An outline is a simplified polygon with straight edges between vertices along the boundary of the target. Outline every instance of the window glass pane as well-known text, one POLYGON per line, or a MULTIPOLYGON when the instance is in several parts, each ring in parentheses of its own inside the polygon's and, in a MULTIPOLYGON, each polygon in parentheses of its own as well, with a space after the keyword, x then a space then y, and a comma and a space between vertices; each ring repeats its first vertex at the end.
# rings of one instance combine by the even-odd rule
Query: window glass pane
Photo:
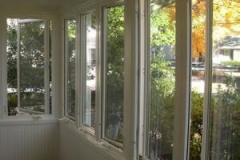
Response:
POLYGON ((52 42, 52 37, 53 25, 52 21, 49 21, 49 45, 50 43, 49 48, 49 68, 48 66, 49 72, 49 78, 48 76, 49 80, 49 112, 52 113, 52 44, 51 46, 52 42))
POLYGON ((172 159, 173 143, 173 130, 174 112, 174 108, 175 100, 174 102, 175 90, 175 23, 175 3, 171 0, 162 2, 151 0, 149 6, 150 33, 150 40, 148 56, 149 60, 148 95, 147 115, 146 146, 145 145, 146 150, 145 153, 148 159, 152 160, 161 159, 172 159))
POLYGON ((44 96, 45 92, 44 75, 44 33, 45 23, 42 21, 23 23, 19 20, 19 48, 19 76, 20 104, 20 108, 29 110, 33 110, 39 112, 44 112, 44 96))
POLYGON ((8 115, 16 115, 17 113, 18 100, 17 93, 17 19, 7 19, 7 91, 8 109, 8 115))
POLYGON ((93 12, 83 16, 84 22, 85 41, 86 42, 85 47, 86 72, 85 91, 85 102, 83 112, 83 124, 89 127, 94 128, 95 128, 95 108, 96 102, 95 98, 96 86, 96 16, 95 12, 93 12))
POLYGON ((66 77, 66 88, 67 92, 66 99, 66 107, 65 114, 71 118, 75 118, 75 73, 76 65, 75 67, 76 51, 76 21, 75 19, 65 20, 65 57, 66 55, 65 61, 66 69, 65 73, 66 77))
POLYGON ((49 54, 49 50, 45 49, 50 47, 50 40, 46 42, 45 39, 45 33, 48 32, 51 34, 51 30, 46 30, 46 25, 44 20, 34 19, 7 19, 7 70, 8 76, 7 80, 8 106, 8 115, 25 114, 34 114, 51 113, 49 107, 49 98, 45 98, 50 95, 49 86, 50 83, 49 78, 49 68, 51 68, 49 61, 50 59, 49 54))
POLYGON ((239 153, 240 145, 240 123, 239 119, 240 115, 240 69, 239 71, 240 63, 240 27, 239 23, 240 9, 240 2, 231 0, 213 0, 213 11, 212 42, 212 105, 211 107, 212 111, 211 122, 212 128, 210 145, 211 151, 209 156, 213 159, 221 159, 225 160, 230 159, 240 159, 240 151, 239 153))
POLYGON ((105 32, 106 30, 105 37, 105 42, 104 40, 105 46, 105 87, 105 119, 104 134, 107 139, 115 144, 115 142, 123 143, 123 97, 124 77, 123 73, 124 69, 124 6, 117 6, 116 7, 106 8, 106 17, 105 32))
POLYGON ((191 89, 191 117, 190 146, 190 159, 200 159, 201 153, 202 133, 203 125, 202 127, 203 121, 203 112, 204 98, 205 76, 205 36, 206 22, 205 24, 206 18, 206 9, 205 5, 206 5, 205 1, 192 1, 192 66, 191 89))

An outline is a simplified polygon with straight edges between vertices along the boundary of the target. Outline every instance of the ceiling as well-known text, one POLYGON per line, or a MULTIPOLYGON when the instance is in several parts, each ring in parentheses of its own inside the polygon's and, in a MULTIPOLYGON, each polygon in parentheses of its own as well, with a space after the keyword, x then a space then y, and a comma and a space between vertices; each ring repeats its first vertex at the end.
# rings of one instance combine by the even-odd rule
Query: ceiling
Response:
POLYGON ((20 7, 26 6, 27 7, 60 7, 69 6, 73 5, 78 4, 82 1, 80 0, 0 0, 0 7, 11 7, 15 8, 19 6, 20 7))

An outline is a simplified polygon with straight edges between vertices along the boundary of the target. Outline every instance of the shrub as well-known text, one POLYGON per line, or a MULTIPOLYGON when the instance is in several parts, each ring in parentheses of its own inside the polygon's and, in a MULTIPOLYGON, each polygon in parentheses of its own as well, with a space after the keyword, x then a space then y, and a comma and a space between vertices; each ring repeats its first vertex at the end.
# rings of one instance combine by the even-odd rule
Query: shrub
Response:
POLYGON ((7 95, 8 103, 8 115, 16 115, 17 111, 16 112, 17 102, 17 93, 10 93, 7 95))
POLYGON ((239 61, 229 60, 231 61, 227 61, 221 62, 221 65, 226 66, 240 67, 240 61, 239 61))

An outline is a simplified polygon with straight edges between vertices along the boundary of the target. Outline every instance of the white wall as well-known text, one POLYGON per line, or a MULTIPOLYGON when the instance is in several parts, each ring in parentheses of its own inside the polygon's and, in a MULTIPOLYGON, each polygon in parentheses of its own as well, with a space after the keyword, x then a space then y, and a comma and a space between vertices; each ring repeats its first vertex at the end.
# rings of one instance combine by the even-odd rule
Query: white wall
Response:
POLYGON ((32 121, 33 122, 19 122, 19 120, 14 122, 10 121, 6 122, 0 122, 0 160, 58 160, 58 152, 59 148, 58 142, 59 138, 58 129, 58 124, 56 120, 49 121, 45 122, 41 121, 41 123, 32 121))
POLYGON ((112 157, 109 155, 104 151, 83 137, 81 137, 81 134, 76 130, 78 129, 73 129, 76 127, 71 127, 70 125, 63 123, 65 122, 60 122, 60 160, 114 160, 117 158, 112 157))
POLYGON ((105 151, 81 135, 76 127, 66 124, 62 122, 58 123, 57 120, 41 120, 40 122, 28 121, 18 121, 14 121, 0 122, 0 160, 113 160, 117 159, 111 156, 105 151))

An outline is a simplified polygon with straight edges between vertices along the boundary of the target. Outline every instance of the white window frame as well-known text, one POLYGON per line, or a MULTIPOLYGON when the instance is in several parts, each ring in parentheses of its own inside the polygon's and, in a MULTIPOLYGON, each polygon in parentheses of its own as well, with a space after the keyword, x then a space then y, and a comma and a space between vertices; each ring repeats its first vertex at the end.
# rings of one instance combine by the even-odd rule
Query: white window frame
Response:
MULTIPOLYGON (((49 69, 49 32, 50 28, 49 27, 49 21, 42 19, 20 19, 19 21, 18 19, 17 32, 17 46, 18 44, 17 51, 18 58, 17 61, 17 97, 20 97, 20 64, 19 60, 20 48, 19 44, 20 40, 20 25, 23 24, 35 22, 44 22, 44 27, 45 25, 44 32, 44 72, 44 86, 45 90, 44 97, 44 104, 45 114, 49 114, 50 112, 49 99, 50 94, 49 93, 50 90, 49 85, 49 78, 50 80, 49 69)), ((20 98, 18 98, 18 107, 20 111, 30 113, 37 113, 37 112, 24 109, 21 108, 20 103, 20 98)))
POLYGON ((139 3, 142 1, 130 1, 126 0, 125 3, 125 42, 125 48, 124 50, 125 54, 124 77, 125 75, 124 94, 124 144, 124 155, 126 159, 138 159, 139 154, 138 151, 139 143, 138 145, 139 136, 138 138, 139 128, 138 124, 139 118, 139 88, 140 84, 139 79, 140 75, 139 68, 139 62, 140 64, 139 57, 140 59, 139 53, 141 44, 139 44, 139 33, 140 29, 139 24, 140 24, 139 15, 139 3))
POLYGON ((202 142, 201 147, 202 145, 201 154, 201 160, 208 160, 211 154, 209 143, 209 139, 211 139, 210 133, 211 129, 211 111, 212 87, 212 45, 213 47, 212 40, 212 36, 213 28, 212 30, 213 22, 213 1, 207 0, 206 3, 206 37, 205 35, 206 40, 205 47, 206 45, 206 50, 205 57, 206 55, 205 62, 205 79, 204 98, 203 118, 203 129, 202 142))
MULTIPOLYGON (((176 50, 176 65, 175 74, 176 72, 175 80, 175 90, 176 97, 174 111, 174 115, 173 150, 173 160, 182 160, 189 159, 189 145, 190 123, 190 100, 191 100, 190 96, 191 86, 190 88, 191 68, 191 0, 183 1, 179 1, 175 0, 176 12, 176 44, 175 42, 176 50), (184 15, 185 19, 182 18, 184 15)), ((140 31, 141 29, 140 38, 140 51, 141 55, 140 62, 140 75, 141 79, 140 84, 140 102, 141 102, 140 106, 139 137, 139 155, 141 155, 144 160, 147 160, 146 155, 146 146, 147 138, 146 140, 147 128, 147 121, 148 117, 147 106, 147 91, 148 81, 149 67, 148 57, 146 54, 150 50, 147 38, 148 37, 149 23, 150 23, 148 19, 149 15, 148 7, 150 1, 146 2, 140 1, 140 31)))
POLYGON ((0 27, 0 34, 2 35, 0 39, 2 42, 0 45, 1 49, 0 47, 0 74, 6 76, 0 76, 0 90, 1 88, 0 95, 0 120, 2 120, 8 117, 7 97, 6 91, 7 89, 7 66, 6 59, 7 55, 6 52, 6 48, 7 42, 6 44, 7 38, 7 29, 6 19, 4 16, 0 16, 0 26, 4 26, 5 25, 6 27, 0 27))
MULTIPOLYGON (((88 14, 93 14, 91 13, 95 12, 97 17, 97 13, 96 9, 91 9, 85 12, 81 12, 79 16, 80 25, 79 26, 80 33, 78 33, 80 39, 80 43, 82 44, 78 44, 80 47, 80 59, 78 59, 80 63, 80 69, 79 67, 80 72, 78 73, 80 78, 79 80, 78 78, 78 82, 80 82, 80 94, 78 95, 82 95, 80 99, 79 118, 79 123, 80 127, 92 136, 95 137, 96 135, 96 130, 98 129, 98 125, 95 125, 95 129, 92 128, 87 126, 83 123, 83 120, 84 108, 86 104, 86 44, 87 44, 86 40, 87 36, 86 34, 85 17, 88 14)), ((98 66, 97 64, 99 64, 98 59, 98 55, 99 53, 98 48, 97 29, 96 30, 96 42, 95 40, 96 46, 96 70, 96 84, 95 84, 97 87, 97 81, 99 81, 98 74, 97 75, 98 70, 98 66)), ((95 118, 95 124, 98 124, 97 119, 97 113, 99 105, 97 102, 97 88, 96 86, 95 95, 95 107, 96 111, 95 118)), ((96 16, 96 27, 98 19, 96 16)))
MULTIPOLYGON (((107 65, 106 61, 107 57, 106 55, 108 54, 106 50, 107 46, 108 45, 104 42, 107 42, 107 34, 108 30, 107 21, 107 12, 108 8, 114 7, 121 6, 125 7, 123 3, 118 3, 120 4, 109 5, 111 6, 106 6, 102 7, 102 16, 103 14, 102 21, 102 34, 103 32, 102 39, 102 49, 103 65, 102 72, 101 72, 103 77, 102 82, 102 87, 103 85, 102 92, 102 128, 102 139, 103 139, 108 142, 113 144, 118 147, 123 148, 123 144, 120 143, 110 139, 106 137, 105 136, 105 116, 107 115, 105 115, 106 97, 105 98, 106 92, 106 71, 107 65)), ((124 54, 124 66, 126 65, 125 60, 125 51, 124 54)), ((125 85, 125 81, 124 79, 124 83, 125 85)), ((123 115, 125 114, 123 111, 123 115)), ((125 46, 125 43, 124 44, 125 46)))
POLYGON ((68 88, 67 90, 68 84, 68 69, 69 65, 68 48, 68 36, 67 38, 68 30, 68 23, 67 25, 68 20, 72 20, 75 19, 77 23, 77 18, 73 16, 74 17, 65 18, 64 21, 64 116, 68 117, 70 120, 75 121, 77 120, 77 102, 76 98, 77 99, 76 95, 77 91, 76 92, 77 88, 77 55, 78 55, 77 48, 77 42, 78 44, 77 38, 77 34, 78 26, 76 22, 76 30, 75 51, 76 56, 75 61, 75 95, 75 117, 69 116, 67 112, 68 110, 68 88))
MULTIPOLYGON (((52 61, 51 68, 52 72, 51 73, 52 79, 51 84, 52 82, 52 90, 51 113, 48 112, 50 112, 49 103, 50 99, 49 97, 50 95, 49 90, 50 92, 49 79, 50 78, 49 71, 49 58, 50 48, 49 41, 50 27, 50 22, 51 20, 53 30, 51 32, 53 36, 53 31, 55 28, 55 21, 56 19, 52 16, 51 15, 47 16, 35 15, 37 16, 28 16, 30 17, 22 16, 14 17, 14 19, 25 19, 21 21, 24 22, 29 22, 42 20, 47 27, 45 27, 44 34, 44 43, 46 55, 44 56, 46 64, 44 67, 44 78, 45 88, 47 92, 44 93, 44 104, 45 112, 44 114, 36 115, 30 115, 10 116, 8 115, 7 86, 7 65, 6 60, 7 56, 6 47, 7 35, 6 37, 7 31, 7 18, 8 20, 12 16, 4 16, 2 17, 4 21, 1 22, 3 26, 5 25, 4 31, 1 33, 6 36, 2 36, 2 42, 3 40, 2 47, 2 58, 1 60, 2 68, 0 69, 4 76, 1 78, 1 82, 2 82, 0 87, 3 89, 1 93, 2 93, 2 97, 0 98, 2 102, 1 105, 3 106, 1 109, 0 119, 22 119, 26 120, 39 119, 47 119, 52 118, 56 115, 56 111, 54 106, 55 104, 55 98, 56 94, 54 93, 56 80, 54 77, 58 74, 56 73, 54 74, 55 67, 54 66, 55 62, 54 58, 57 57, 54 55, 56 43, 52 35, 51 39, 52 43, 51 50, 51 57, 52 61)), ((28 113, 30 113, 29 110, 28 113)), ((17 29, 18 31, 18 26, 17 29)), ((18 104, 19 106, 19 101, 18 104)))
MULTIPOLYGON (((82 126, 80 119, 82 118, 82 111, 78 111, 78 123, 77 127, 80 127, 80 132, 83 133, 84 137, 94 143, 99 142, 98 144, 109 150, 109 154, 118 155, 115 157, 121 157, 127 159, 137 159, 139 154, 138 146, 139 147, 138 141, 141 134, 138 127, 139 117, 139 88, 148 83, 146 79, 139 83, 140 71, 145 75, 147 69, 146 60, 142 59, 140 62, 139 52, 144 53, 147 49, 145 44, 145 40, 139 41, 140 37, 145 37, 139 34, 140 30, 146 32, 146 28, 140 28, 138 24, 145 25, 144 21, 146 14, 144 4, 139 17, 139 4, 143 4, 143 1, 118 1, 112 2, 105 0, 89 6, 97 6, 96 14, 98 15, 97 20, 98 25, 97 32, 97 39, 98 43, 97 52, 97 67, 97 79, 96 103, 97 109, 97 122, 95 135, 89 134, 88 130, 82 126), (124 73, 125 77, 124 92, 124 135, 123 150, 117 148, 105 141, 102 136, 102 131, 104 111, 101 107, 102 107, 104 95, 102 84, 104 83, 104 78, 102 74, 104 63, 104 52, 100 53, 104 48, 104 26, 105 24, 103 14, 102 15, 103 8, 112 7, 120 4, 124 4, 125 16, 125 50, 124 48, 125 56, 124 73)), ((191 29, 190 31, 191 18, 190 14, 191 8, 191 3, 188 1, 176 1, 176 6, 177 16, 176 20, 177 24, 176 29, 176 54, 177 58, 176 63, 176 90, 175 114, 174 127, 174 137, 173 160, 188 159, 189 149, 189 131, 190 109, 190 96, 191 42, 191 29), (184 14, 187 19, 181 19, 184 14)), ((78 94, 81 95, 82 83, 82 76, 79 71, 77 74, 77 80, 78 94)), ((80 29, 77 31, 78 41, 77 53, 81 54, 82 50, 81 45, 81 36, 80 29)), ((82 14, 88 13, 93 8, 88 6, 87 9, 80 10, 82 14)), ((79 56, 77 64, 79 70, 83 65, 80 57, 79 56)), ((78 105, 79 110, 81 110, 83 99, 80 98, 78 105)), ((81 16, 77 13, 75 14, 79 15, 78 23, 80 23, 81 16)), ((146 96, 142 92, 141 97, 146 98, 146 96)), ((145 118, 143 122, 147 119, 143 114, 145 118)))
POLYGON ((191 98, 191 58, 192 53, 191 50, 191 9, 192 3, 191 5, 191 0, 183 1, 176 1, 176 81, 176 98, 175 102, 174 123, 174 135, 173 160, 182 159, 189 159, 189 152, 190 148, 189 144, 190 132, 190 122, 191 114, 190 110, 191 98), (182 18, 183 15, 185 15, 185 19, 182 18))
MULTIPOLYGON (((122 0, 118 0, 114 1, 110 0, 111 1, 103 1, 95 4, 93 3, 85 4, 79 8, 73 14, 71 11, 71 15, 77 15, 77 25, 78 23, 77 31, 77 62, 76 79, 77 94, 81 97, 77 97, 77 111, 76 122, 71 122, 77 129, 78 127, 81 134, 79 134, 85 137, 85 139, 95 144, 97 143, 102 149, 106 151, 110 154, 121 159, 130 159, 127 157, 133 157, 132 153, 137 157, 137 152, 134 152, 130 153, 129 151, 130 147, 132 151, 138 146, 135 142, 133 147, 132 142, 130 146, 129 143, 136 139, 135 135, 128 131, 132 130, 132 126, 136 126, 134 128, 135 132, 137 132, 137 126, 134 124, 137 123, 137 116, 135 110, 132 105, 138 101, 138 92, 136 88, 136 83, 130 80, 133 76, 137 83, 138 82, 137 71, 135 67, 130 70, 128 68, 129 65, 132 66, 134 61, 135 65, 139 65, 135 58, 133 58, 131 54, 127 55, 125 53, 125 58, 129 58, 130 62, 124 63, 124 72, 128 72, 129 77, 125 80, 131 82, 124 84, 124 91, 126 88, 129 90, 124 92, 124 98, 130 95, 128 100, 124 100, 124 104, 128 104, 123 108, 128 110, 123 113, 130 112, 126 115, 124 115, 124 119, 131 119, 131 123, 124 120, 124 128, 131 129, 124 131, 124 135, 123 150, 111 144, 103 138, 102 132, 103 130, 103 115, 104 111, 102 110, 103 106, 102 107, 104 96, 103 88, 102 84, 104 83, 102 73, 104 65, 104 53, 102 52, 104 44, 103 38, 104 36, 104 20, 103 15, 104 8, 112 7, 122 5, 126 8, 127 5, 122 0), (96 60, 97 69, 96 74, 97 78, 96 85, 96 126, 95 131, 83 125, 82 122, 83 102, 84 102, 83 96, 81 96, 84 92, 83 87, 83 82, 85 79, 84 75, 82 74, 82 70, 86 68, 84 67, 85 63, 82 54, 84 54, 84 50, 83 46, 84 36, 82 36, 82 24, 81 16, 85 14, 91 13, 92 11, 96 12, 97 33, 96 60), (134 121, 132 121, 132 114, 135 116, 134 121), (134 93, 127 91, 135 89, 134 93), (130 96, 135 98, 132 99, 131 100, 130 96)), ((128 21, 134 21, 134 35, 130 40, 128 35, 127 37, 125 32, 124 44, 128 46, 128 49, 124 48, 124 53, 128 52, 131 53, 131 50, 134 50, 134 56, 138 56, 137 55, 138 50, 134 47, 128 44, 130 41, 126 42, 128 39, 134 44, 133 39, 137 43, 138 41, 136 36, 138 32, 136 29, 138 28, 137 23, 137 19, 138 15, 132 13, 135 13, 137 4, 136 2, 130 2, 134 9, 131 8, 129 11, 134 16, 128 21)), ((69 124, 68 117, 65 116, 66 120, 67 124, 69 124)), ((125 13, 125 19, 127 19, 126 13, 126 9, 124 9, 125 13)), ((129 28, 128 32, 131 32, 133 28, 129 28)), ((134 108, 138 105, 134 104, 134 108)))

